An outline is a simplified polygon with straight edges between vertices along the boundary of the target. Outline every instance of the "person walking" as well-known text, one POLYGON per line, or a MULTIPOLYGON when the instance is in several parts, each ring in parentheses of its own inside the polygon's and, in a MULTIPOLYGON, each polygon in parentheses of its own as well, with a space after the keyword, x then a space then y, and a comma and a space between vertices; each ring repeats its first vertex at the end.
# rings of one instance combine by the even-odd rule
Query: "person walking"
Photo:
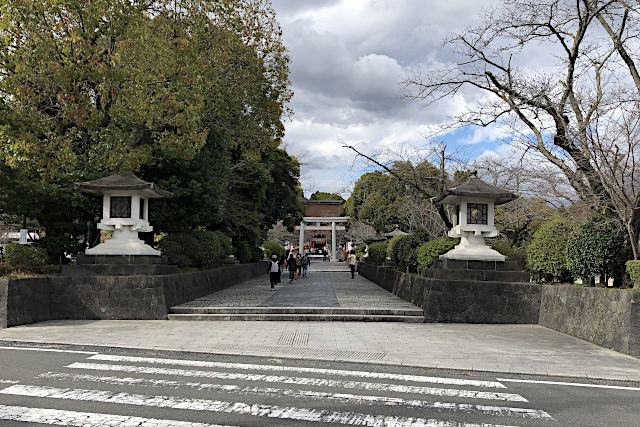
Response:
POLYGON ((287 266, 289 273, 289 283, 293 282, 295 275, 296 269, 297 271, 296 261, 293 254, 294 253, 290 253, 289 257, 287 260, 287 266))
POLYGON ((302 269, 302 258, 299 252, 296 256, 297 278, 301 277, 302 269))
POLYGON ((355 274, 357 262, 357 258, 354 251, 352 250, 351 250, 347 259, 348 260, 348 264, 350 268, 352 279, 356 278, 355 277, 355 274))
POLYGON ((276 284, 281 282, 280 262, 278 261, 278 257, 274 254, 271 258, 269 265, 270 286, 272 291, 275 291, 276 284))
POLYGON ((286 258, 285 254, 284 256, 283 254, 280 259, 279 266, 280 264, 280 273, 283 273, 287 265, 286 258))
POLYGON ((305 253, 301 260, 302 264, 302 277, 307 277, 308 266, 310 265, 310 259, 308 255, 308 254, 305 253))

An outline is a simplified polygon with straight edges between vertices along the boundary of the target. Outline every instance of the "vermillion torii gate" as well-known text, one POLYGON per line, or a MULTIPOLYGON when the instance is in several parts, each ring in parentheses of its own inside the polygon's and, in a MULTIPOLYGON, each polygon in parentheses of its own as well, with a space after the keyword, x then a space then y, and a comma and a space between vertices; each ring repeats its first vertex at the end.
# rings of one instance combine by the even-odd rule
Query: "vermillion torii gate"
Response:
POLYGON ((304 241, 305 231, 309 230, 313 231, 322 230, 326 231, 331 230, 332 234, 331 235, 332 244, 331 253, 331 261, 337 261, 336 248, 336 231, 344 231, 346 226, 340 225, 335 225, 338 223, 346 223, 350 217, 303 217, 303 220, 300 225, 296 227, 296 230, 300 230, 299 245, 299 250, 301 254, 304 250, 304 241), (321 225, 329 223, 331 225, 321 225))

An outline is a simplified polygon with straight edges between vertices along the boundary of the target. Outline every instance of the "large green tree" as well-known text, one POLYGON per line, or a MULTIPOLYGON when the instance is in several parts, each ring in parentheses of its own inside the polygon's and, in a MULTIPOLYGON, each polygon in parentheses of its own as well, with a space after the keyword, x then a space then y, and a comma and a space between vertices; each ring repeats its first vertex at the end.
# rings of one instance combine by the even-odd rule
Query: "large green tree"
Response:
POLYGON ((274 212, 258 203, 252 192, 264 193, 264 187, 284 173, 297 180, 297 163, 278 148, 284 131, 281 120, 291 94, 288 76, 288 61, 275 15, 267 0, 91 0, 0 0, 0 162, 8 180, 0 180, 0 209, 12 213, 22 213, 39 221, 49 235, 71 235, 96 218, 97 210, 77 209, 72 182, 132 169, 176 192, 176 198, 157 211, 158 229, 209 227, 233 229, 232 213, 247 213, 233 218, 259 230, 272 219, 296 216, 297 201, 274 212), (32 206, 27 208, 15 195, 29 193, 32 206), (248 188, 242 195, 241 186, 248 188))
POLYGON ((360 221, 375 228, 379 232, 388 232, 397 226, 406 231, 411 231, 415 229, 428 229, 434 235, 441 235, 446 231, 435 208, 429 200, 428 194, 438 194, 441 183, 441 171, 425 160, 416 165, 408 162, 395 162, 388 171, 377 171, 364 174, 358 180, 350 197, 345 204, 345 213, 351 217, 353 221, 360 221))

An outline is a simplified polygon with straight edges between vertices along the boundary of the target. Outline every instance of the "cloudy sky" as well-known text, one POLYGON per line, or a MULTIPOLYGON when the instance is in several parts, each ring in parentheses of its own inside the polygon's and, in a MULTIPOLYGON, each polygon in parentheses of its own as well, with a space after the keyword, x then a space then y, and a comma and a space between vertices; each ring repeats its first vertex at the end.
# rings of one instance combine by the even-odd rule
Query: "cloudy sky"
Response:
MULTIPOLYGON (((466 0, 435 1, 429 0, 272 0, 291 58, 291 78, 295 94, 291 106, 295 114, 286 124, 285 144, 288 151, 302 160, 302 183, 307 197, 315 190, 343 193, 346 198, 355 181, 363 173, 363 164, 354 161, 354 154, 341 146, 345 143, 357 145, 365 152, 399 151, 401 147, 426 145, 424 135, 429 126, 447 121, 448 116, 464 108, 464 99, 449 99, 427 108, 402 98, 401 81, 414 70, 435 68, 450 61, 450 52, 441 45, 446 35, 474 24, 488 1, 466 0)), ((494 129, 463 129, 442 137, 449 147, 461 147, 472 159, 488 150, 500 150, 499 132, 494 129)))

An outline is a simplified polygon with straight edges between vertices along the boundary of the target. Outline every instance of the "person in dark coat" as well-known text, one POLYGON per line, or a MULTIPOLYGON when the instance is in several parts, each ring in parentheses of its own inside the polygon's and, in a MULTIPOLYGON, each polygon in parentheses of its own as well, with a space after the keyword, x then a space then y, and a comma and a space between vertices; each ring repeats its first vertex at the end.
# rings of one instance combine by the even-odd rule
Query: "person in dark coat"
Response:
POLYGON ((295 258, 293 254, 294 253, 291 253, 287 261, 287 265, 289 273, 289 282, 293 282, 293 281, 295 277, 295 273, 297 269, 297 266, 295 258))

